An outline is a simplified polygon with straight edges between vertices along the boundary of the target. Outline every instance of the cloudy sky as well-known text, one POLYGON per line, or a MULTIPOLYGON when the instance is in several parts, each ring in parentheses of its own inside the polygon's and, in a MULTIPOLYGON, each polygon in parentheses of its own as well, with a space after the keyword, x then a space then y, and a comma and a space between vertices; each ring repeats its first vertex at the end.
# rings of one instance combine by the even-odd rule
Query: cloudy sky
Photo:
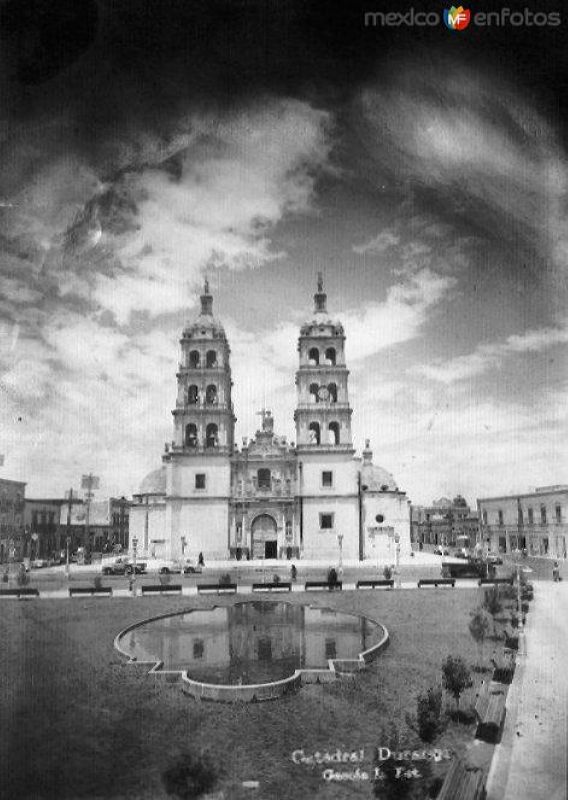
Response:
MULTIPOLYGON (((298 327, 311 312, 317 271, 324 273, 329 309, 346 327, 355 446, 370 437, 376 461, 391 471, 415 503, 462 492, 468 499, 567 481, 568 337, 567 269, 568 249, 568 15, 559 27, 427 28, 364 26, 364 11, 390 9, 387 3, 280 0, 164 0, 151 4, 128 0, 4 0, 0 5, 0 450, 6 456, 1 476, 27 480, 29 496, 59 495, 90 470, 101 477, 101 494, 131 494, 171 438, 179 333, 194 312, 205 272, 209 275, 216 307, 230 337, 238 441, 257 430, 261 405, 273 408, 277 431, 293 440, 298 327)), ((413 2, 412 6, 441 12, 441 5, 413 2)))

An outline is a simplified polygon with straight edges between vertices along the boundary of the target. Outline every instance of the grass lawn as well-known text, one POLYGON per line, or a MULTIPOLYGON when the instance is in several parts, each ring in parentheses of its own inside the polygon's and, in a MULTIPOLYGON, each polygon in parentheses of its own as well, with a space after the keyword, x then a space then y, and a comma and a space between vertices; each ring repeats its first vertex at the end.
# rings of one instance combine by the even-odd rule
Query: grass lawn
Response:
MULTIPOLYGON (((364 768, 372 772, 373 748, 387 743, 394 724, 399 731, 404 749, 420 747, 418 736, 406 727, 405 712, 414 712, 417 692, 440 683, 440 664, 447 654, 461 655, 470 665, 478 662, 478 652, 467 628, 470 611, 482 601, 482 589, 433 590, 292 595, 285 599, 364 612, 388 626, 392 644, 363 674, 331 685, 304 687, 297 695, 264 704, 232 705, 196 702, 181 693, 180 685, 164 683, 126 665, 113 649, 113 637, 126 625, 155 613, 236 602, 233 598, 199 598, 149 597, 145 598, 8 601, 1 602, 0 690, 1 694, 0 796, 7 798, 166 798, 161 774, 172 762, 188 754, 209 753, 219 773, 215 789, 230 800, 248 797, 286 799, 372 797, 371 782, 327 784, 321 777, 323 768, 293 764, 292 751, 365 750, 364 768), (259 790, 243 789, 241 783, 247 780, 260 780, 259 790)), ((475 726, 450 722, 434 745, 463 751, 472 738, 475 726)), ((432 765, 432 776, 443 775, 449 762, 432 765)), ((474 701, 475 687, 462 697, 463 708, 474 701)), ((486 656, 501 643, 491 642, 486 647, 486 656)), ((472 673, 477 686, 484 676, 472 673)))

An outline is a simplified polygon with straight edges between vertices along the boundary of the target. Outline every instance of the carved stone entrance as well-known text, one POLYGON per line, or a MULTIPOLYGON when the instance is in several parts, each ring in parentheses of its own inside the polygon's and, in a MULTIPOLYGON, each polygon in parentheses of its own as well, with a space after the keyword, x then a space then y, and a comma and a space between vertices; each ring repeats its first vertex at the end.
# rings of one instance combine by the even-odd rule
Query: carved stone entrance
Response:
POLYGON ((277 558, 277 525, 275 519, 271 516, 267 514, 262 514, 255 518, 252 524, 251 532, 252 536, 252 559, 272 558, 273 559, 277 558))

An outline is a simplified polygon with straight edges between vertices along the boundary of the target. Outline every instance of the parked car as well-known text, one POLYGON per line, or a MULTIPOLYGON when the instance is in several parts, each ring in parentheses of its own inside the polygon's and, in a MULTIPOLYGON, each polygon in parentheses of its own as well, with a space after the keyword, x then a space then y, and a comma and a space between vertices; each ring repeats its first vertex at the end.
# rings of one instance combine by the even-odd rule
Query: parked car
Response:
POLYGON ((502 565, 503 561, 502 557, 497 553, 487 552, 485 559, 488 563, 496 565, 502 565))
POLYGON ((30 564, 31 569, 35 569, 44 568, 48 566, 48 562, 47 559, 38 558, 31 561, 30 564))
POLYGON ((131 560, 127 558, 117 558, 113 564, 103 566, 102 571, 102 575, 128 575, 134 572, 137 574, 142 574, 146 573, 147 564, 144 562, 137 561, 135 566, 131 560))
POLYGON ((166 565, 162 566, 159 570, 159 574, 184 574, 201 573, 202 571, 201 566, 195 564, 189 559, 176 559, 166 565))
POLYGON ((449 578, 483 578, 487 576, 487 565, 477 559, 463 559, 463 563, 449 562, 442 563, 442 577, 449 578))
POLYGON ((433 552, 438 555, 445 556, 449 556, 450 554, 449 550, 445 547, 440 545, 438 545, 434 548, 433 552))

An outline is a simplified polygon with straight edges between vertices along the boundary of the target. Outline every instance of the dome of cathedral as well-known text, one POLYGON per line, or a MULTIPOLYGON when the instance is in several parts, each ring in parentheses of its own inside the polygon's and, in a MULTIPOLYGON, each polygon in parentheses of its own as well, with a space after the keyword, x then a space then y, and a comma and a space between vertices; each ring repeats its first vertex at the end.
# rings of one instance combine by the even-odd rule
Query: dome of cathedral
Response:
POLYGON ((142 481, 139 489, 138 494, 143 495, 162 495, 166 493, 166 474, 165 467, 163 466, 148 473, 142 481))
POLYGON ((370 464, 364 464, 362 470, 361 476, 362 484, 369 491, 398 491, 398 487, 392 475, 388 471, 381 467, 370 464))

